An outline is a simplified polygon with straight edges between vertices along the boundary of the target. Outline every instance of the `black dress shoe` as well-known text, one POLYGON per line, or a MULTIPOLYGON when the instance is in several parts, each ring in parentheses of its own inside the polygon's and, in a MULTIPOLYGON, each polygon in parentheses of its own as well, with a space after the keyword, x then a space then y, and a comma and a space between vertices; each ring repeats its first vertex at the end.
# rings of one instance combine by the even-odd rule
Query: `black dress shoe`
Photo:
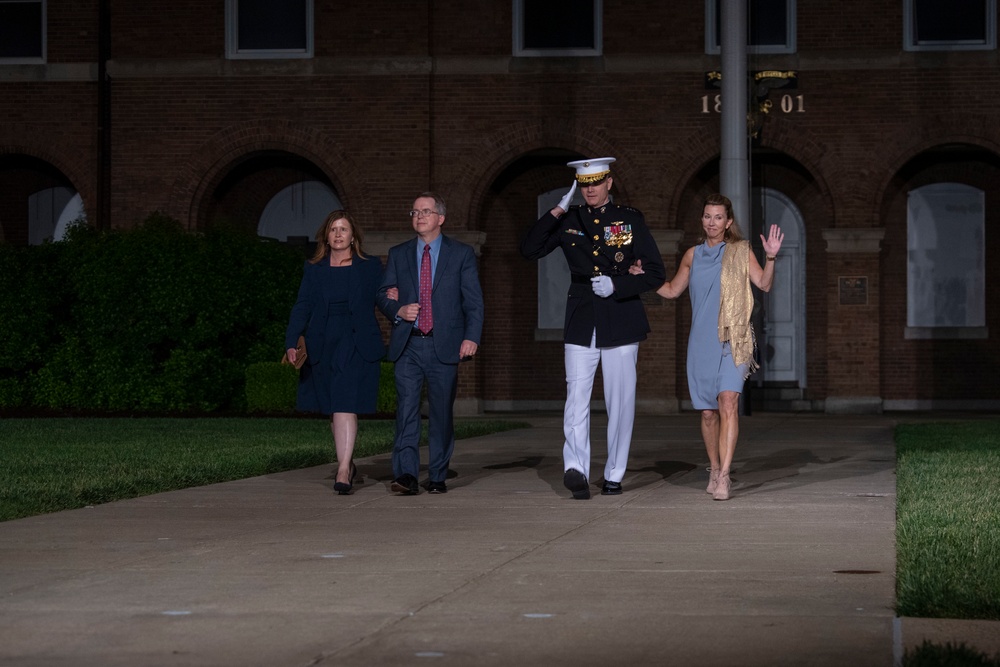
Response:
POLYGON ((623 490, 621 482, 613 482, 605 480, 604 485, 603 483, 601 494, 604 495, 617 495, 622 494, 623 490))
POLYGON ((390 488, 394 492, 406 495, 417 495, 419 492, 418 480, 413 476, 409 474, 404 474, 392 482, 390 488))
POLYGON ((442 494, 447 492, 446 482, 442 481, 428 481, 427 486, 427 491, 432 494, 442 494))
POLYGON ((571 491, 574 499, 589 499, 591 496, 589 485, 586 477, 579 471, 575 469, 570 469, 564 472, 564 486, 571 491))

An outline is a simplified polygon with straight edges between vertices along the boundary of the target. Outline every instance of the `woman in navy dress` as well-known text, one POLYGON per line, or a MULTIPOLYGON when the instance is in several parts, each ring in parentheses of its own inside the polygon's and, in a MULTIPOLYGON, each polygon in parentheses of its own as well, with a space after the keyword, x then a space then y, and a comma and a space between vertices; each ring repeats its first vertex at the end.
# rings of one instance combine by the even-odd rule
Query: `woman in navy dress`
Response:
POLYGON ((760 236, 767 260, 762 268, 735 224, 730 199, 720 194, 713 194, 706 199, 701 220, 703 233, 698 245, 687 250, 674 277, 659 288, 657 293, 665 298, 677 298, 689 286, 692 305, 692 324, 688 341, 687 362, 688 385, 693 407, 701 411, 701 429, 711 467, 707 490, 717 501, 730 499, 730 468, 738 436, 738 413, 739 399, 745 380, 757 367, 753 355, 755 345, 750 320, 753 298, 749 288, 751 282, 764 292, 769 291, 773 281, 775 259, 784 237, 777 226, 772 225, 768 237, 760 236))
POLYGON ((291 312, 285 341, 289 360, 294 363, 296 356, 295 346, 300 334, 305 337, 307 359, 300 371, 297 402, 298 410, 329 414, 338 465, 334 489, 343 496, 350 492, 357 474, 352 458, 358 426, 358 414, 373 413, 376 409, 381 360, 386 352, 375 314, 375 295, 382 278, 381 258, 365 256, 362 248, 363 234, 349 213, 338 210, 330 213, 316 234, 316 254, 305 263, 297 299, 291 312))

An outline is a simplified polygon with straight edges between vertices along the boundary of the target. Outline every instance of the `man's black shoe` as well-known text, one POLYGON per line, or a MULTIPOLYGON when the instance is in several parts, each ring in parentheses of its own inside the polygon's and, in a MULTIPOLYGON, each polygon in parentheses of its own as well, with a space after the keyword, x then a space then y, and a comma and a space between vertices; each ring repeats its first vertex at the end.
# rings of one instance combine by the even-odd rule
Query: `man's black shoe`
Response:
POLYGON ((623 490, 622 486, 620 482, 612 482, 607 480, 603 483, 601 494, 604 495, 617 495, 622 494, 623 490))
POLYGON ((394 492, 406 495, 417 495, 419 492, 418 480, 413 476, 409 474, 404 474, 392 482, 390 489, 394 492))
POLYGON ((428 481, 427 486, 427 491, 432 494, 442 494, 447 492, 447 488, 444 481, 428 481))
POLYGON ((564 486, 571 491, 574 499, 589 499, 591 496, 589 484, 585 476, 579 471, 575 469, 570 469, 564 472, 564 486))

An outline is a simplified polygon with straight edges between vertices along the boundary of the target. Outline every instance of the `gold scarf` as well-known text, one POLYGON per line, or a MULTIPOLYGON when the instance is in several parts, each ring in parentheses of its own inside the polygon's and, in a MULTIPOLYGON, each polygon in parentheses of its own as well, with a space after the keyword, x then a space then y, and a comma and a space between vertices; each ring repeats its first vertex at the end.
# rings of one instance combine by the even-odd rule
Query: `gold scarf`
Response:
POLYGON ((759 367, 755 357, 756 342, 751 320, 751 315, 754 302, 749 276, 749 242, 744 240, 726 244, 722 260, 720 283, 720 307, 718 323, 718 333, 720 342, 729 342, 734 363, 738 366, 747 364, 744 380, 759 367))

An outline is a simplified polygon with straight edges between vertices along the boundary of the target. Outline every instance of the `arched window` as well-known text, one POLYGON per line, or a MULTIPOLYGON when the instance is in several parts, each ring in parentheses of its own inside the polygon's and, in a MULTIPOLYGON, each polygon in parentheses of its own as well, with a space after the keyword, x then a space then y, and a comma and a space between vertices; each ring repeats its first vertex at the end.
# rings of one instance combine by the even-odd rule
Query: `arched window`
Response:
POLYGON ((908 195, 907 218, 907 338, 950 338, 985 337, 985 193, 981 189, 958 183, 935 183, 912 190, 908 195))
POLYGON ((340 200, 330 187, 319 181, 301 181, 285 188, 279 192, 269 201, 260 217, 257 232, 259 236, 273 238, 283 242, 294 241, 312 241, 317 231, 329 213, 342 207, 340 200))
POLYGON ((68 223, 84 216, 81 196, 70 187, 58 186, 45 189, 28 196, 28 245, 39 245, 46 241, 62 240, 68 223))

